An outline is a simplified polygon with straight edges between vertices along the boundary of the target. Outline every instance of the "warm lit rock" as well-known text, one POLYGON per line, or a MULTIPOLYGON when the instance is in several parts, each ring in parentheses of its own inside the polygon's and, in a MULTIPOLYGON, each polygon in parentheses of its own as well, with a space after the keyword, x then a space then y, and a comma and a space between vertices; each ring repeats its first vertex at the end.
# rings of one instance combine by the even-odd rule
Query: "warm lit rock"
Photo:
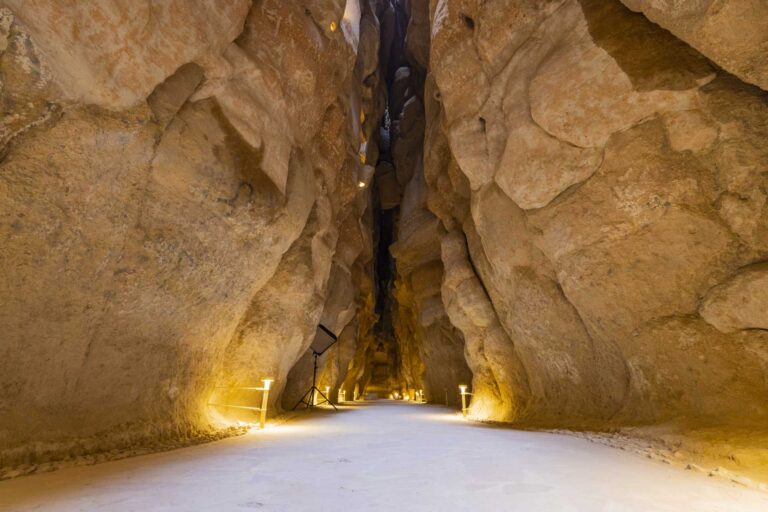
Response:
POLYGON ((426 207, 426 185, 423 174, 418 170, 406 188, 401 207, 401 216, 397 232, 397 241, 389 248, 396 262, 398 275, 394 293, 398 307, 395 328, 403 364, 403 376, 412 390, 422 390, 429 401, 457 405, 458 398, 455 392, 458 385, 470 382, 471 375, 465 359, 463 338, 451 324, 442 302, 441 289, 444 272, 441 257, 441 238, 444 232, 440 227, 440 222, 426 207))
POLYGON ((710 0, 698 0, 685 2, 644 0, 621 0, 625 5, 643 14, 701 52, 727 71, 736 75, 743 80, 768 90, 768 32, 764 21, 768 18, 768 5, 761 0, 736 1, 732 0, 717 2, 710 0))
POLYGON ((42 1, 7 0, 3 2, 26 27, 32 40, 51 70, 53 78, 67 99, 117 110, 137 105, 142 102, 156 86, 184 64, 215 56, 241 33, 250 5, 248 0, 216 0, 212 2, 177 0, 162 2, 120 0, 90 3, 71 1, 52 3, 42 1))
POLYGON ((702 318, 724 333, 729 333, 747 329, 768 329, 768 264, 759 264, 742 269, 730 279, 711 289, 706 295, 700 311, 702 318))
MULTIPOLYGON (((443 296, 451 321, 463 331, 477 392, 502 404, 487 408, 487 417, 497 417, 493 407, 506 407, 509 420, 577 425, 653 421, 677 416, 716 422, 719 407, 735 421, 751 421, 765 413, 746 384, 765 390, 765 383, 750 371, 744 374, 743 402, 736 406, 712 386, 697 385, 698 376, 712 370, 726 380, 736 371, 744 348, 707 327, 698 315, 729 333, 739 329, 740 341, 765 356, 761 333, 750 327, 762 306, 759 280, 749 286, 735 276, 743 266, 765 260, 767 235, 765 129, 768 109, 763 92, 720 71, 707 57, 728 68, 726 62, 671 27, 681 40, 616 2, 576 1, 533 2, 498 0, 481 4, 446 0, 432 6, 432 45, 426 91, 425 170, 428 205, 448 229, 461 228, 446 247, 459 247, 458 238, 465 237, 471 262, 465 283, 480 282, 484 293, 457 291, 447 262, 443 296), (495 364, 519 368, 527 378, 526 408, 514 410, 498 392, 517 393, 521 388, 501 381, 486 369, 495 364), (697 332, 697 353, 717 351, 722 360, 662 357, 663 338, 683 339, 691 328, 697 332), (483 340, 507 339, 515 355, 479 356, 478 321, 483 329, 499 324, 483 340), (690 392, 694 387, 711 406, 696 408, 690 392), (748 295, 741 317, 734 316, 734 304, 748 295), (470 219, 463 202, 470 199, 470 219)), ((704 18, 728 15, 731 25, 722 38, 735 36, 733 13, 695 8, 704 18)), ((752 58, 716 44, 714 35, 698 33, 735 61, 752 58)), ((684 9, 662 3, 642 9, 648 13, 684 9)), ((757 22, 749 19, 743 41, 753 41, 757 22)), ((753 53, 760 44, 744 43, 753 53)))
MULTIPOLYGON (((250 2, 219 2, 214 4, 125 2, 48 6, 38 2, 6 2, 0 14, 3 121, 0 182, 1 292, 8 299, 0 310, 3 337, 0 372, 0 467, 117 449, 153 448, 163 437, 168 445, 207 438, 236 419, 254 420, 252 415, 208 407, 208 401, 253 404, 254 395, 220 392, 216 387, 259 386, 263 377, 276 378, 271 402, 276 403, 293 364, 304 354, 320 318, 334 320, 341 331, 354 312, 364 266, 371 258, 371 237, 359 222, 371 199, 356 187, 357 157, 347 150, 375 130, 375 122, 360 129, 359 117, 381 118, 380 104, 373 100, 379 79, 356 76, 357 61, 376 62, 376 47, 355 48, 343 34, 323 31, 301 1, 282 1, 250 7, 250 2)), ((329 1, 325 12, 341 16, 345 5, 329 1)), ((344 30, 357 30, 353 16, 344 30)))
POLYGON ((442 286, 442 296, 446 311, 452 323, 462 332, 466 347, 467 362, 473 374, 472 414, 478 417, 502 421, 512 421, 524 412, 530 398, 528 378, 514 343, 505 332, 483 287, 482 283, 476 275, 469 261, 465 241, 461 233, 453 232, 442 239, 442 260, 445 270, 442 286))

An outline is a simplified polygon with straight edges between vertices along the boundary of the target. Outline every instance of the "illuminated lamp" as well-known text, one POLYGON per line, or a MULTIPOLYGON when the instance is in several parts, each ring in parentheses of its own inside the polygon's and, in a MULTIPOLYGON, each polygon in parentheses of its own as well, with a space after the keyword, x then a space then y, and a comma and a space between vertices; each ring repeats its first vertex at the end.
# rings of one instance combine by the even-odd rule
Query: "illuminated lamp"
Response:
POLYGON ((464 417, 466 417, 468 412, 466 401, 466 399, 467 395, 471 395, 471 393, 467 392, 467 387, 469 386, 461 384, 463 385, 459 385, 460 395, 461 395, 462 407, 462 413, 464 417))
POLYGON ((358 178, 357 185, 359 189, 363 189, 367 188, 370 184, 373 178, 375 170, 373 166, 369 165, 364 165, 358 174, 358 178))
POLYGON ((268 403, 268 399, 270 387, 274 379, 270 378, 261 379, 263 384, 262 400, 262 404, 260 414, 260 427, 261 429, 265 428, 268 403))

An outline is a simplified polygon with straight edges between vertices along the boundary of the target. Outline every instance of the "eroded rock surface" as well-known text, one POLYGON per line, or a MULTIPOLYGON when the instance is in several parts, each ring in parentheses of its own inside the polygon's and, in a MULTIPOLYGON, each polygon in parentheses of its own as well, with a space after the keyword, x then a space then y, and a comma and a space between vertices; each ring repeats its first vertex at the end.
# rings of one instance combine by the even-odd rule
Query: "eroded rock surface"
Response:
POLYGON ((59 85, 64 96, 71 100, 117 110, 138 105, 143 102, 156 86, 184 64, 215 56, 241 33, 251 3, 247 0, 232 0, 199 1, 175 0, 164 2, 119 0, 88 3, 73 1, 55 2, 16 0, 3 0, 3 6, 8 8, 27 30, 34 45, 51 70, 51 78, 59 85))
POLYGON ((259 405, 254 395, 229 388, 261 386, 261 377, 277 379, 270 405, 277 405, 292 366, 304 353, 322 317, 341 333, 365 298, 357 294, 371 255, 370 226, 360 223, 371 197, 357 188, 359 139, 371 137, 383 112, 378 71, 376 2, 316 2, 310 9, 302 1, 261 2, 100 2, 96 4, 6 1, 0 10, 3 115, 0 170, 1 270, 0 467, 28 463, 28 469, 44 461, 146 445, 170 445, 207 436, 237 419, 254 421, 254 414, 207 404, 259 405))
POLYGON ((741 330, 756 329, 768 330, 768 264, 763 263, 744 268, 731 278, 712 288, 705 296, 700 312, 703 319, 725 333, 733 333, 741 330))
POLYGON ((768 91, 768 21, 768 4, 759 0, 734 1, 694 0, 685 2, 644 0, 621 0, 628 7, 643 14, 695 48, 727 71, 768 91))
POLYGON ((758 423, 768 412, 757 396, 766 391, 761 372, 766 359, 764 287, 759 263, 768 257, 766 190, 768 94, 751 84, 762 85, 765 27, 761 17, 737 21, 735 3, 624 2, 649 17, 632 12, 619 2, 495 0, 481 3, 450 0, 430 3, 431 45, 425 100, 427 115, 424 159, 428 204, 451 235, 443 235, 444 280, 442 298, 454 324, 463 330, 475 386, 474 414, 479 418, 546 424, 602 426, 672 420, 758 423), (462 238, 470 265, 458 263, 462 238), (493 366, 526 378, 505 378, 493 366), (760 354, 746 363, 736 363, 748 354, 760 354), (505 349, 488 352, 489 342, 505 349))

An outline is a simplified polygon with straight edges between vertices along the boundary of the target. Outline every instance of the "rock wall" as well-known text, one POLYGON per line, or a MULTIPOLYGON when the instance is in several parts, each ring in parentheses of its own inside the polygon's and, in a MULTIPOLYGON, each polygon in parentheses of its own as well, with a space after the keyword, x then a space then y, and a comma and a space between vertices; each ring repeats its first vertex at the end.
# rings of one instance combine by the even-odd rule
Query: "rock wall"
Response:
MULTIPOLYGON (((403 338, 419 339, 414 318, 431 307, 415 308, 417 294, 433 297, 430 286, 414 292, 408 280, 417 279, 407 255, 418 255, 442 272, 440 297, 450 323, 458 329, 473 376, 473 417, 532 425, 591 428, 670 422, 693 425, 765 425, 768 359, 766 262, 768 258, 768 104, 765 52, 766 30, 761 2, 664 2, 576 0, 527 1, 523 0, 436 0, 410 3, 413 19, 406 40, 427 72, 423 82, 424 124, 423 172, 427 209, 401 213, 401 236, 396 245, 403 338), (441 263, 434 261, 435 239, 439 239, 441 263)), ((408 174, 417 166, 394 164, 407 191, 419 188, 408 174)), ((444 341, 426 341, 432 349, 445 346, 444 341)))
POLYGON ((699 51, 725 70, 747 82, 768 90, 768 32, 765 21, 768 17, 768 4, 759 0, 731 1, 698 0, 687 2, 636 0, 621 0, 625 5, 634 11, 641 12, 649 19, 667 30, 699 51))
POLYGON ((398 275, 395 294, 398 306, 396 329, 401 354, 405 384, 404 394, 411 390, 423 390, 426 399, 431 402, 459 406, 459 398, 456 392, 458 385, 471 383, 472 375, 465 359, 464 339, 451 322, 442 302, 441 285, 445 272, 441 256, 441 227, 438 219, 426 208, 426 187, 422 172, 417 172, 407 185, 400 213, 398 241, 390 248, 397 263, 398 275))
MULTIPOLYGON (((371 256, 370 221, 361 220, 369 209, 370 193, 358 190, 362 142, 372 137, 383 109, 378 63, 378 2, 299 0, 57 3, 8 0, 0 2, 0 66, 3 114, 0 129, 0 352, 0 468, 24 463, 30 472, 40 462, 160 443, 171 444, 212 436, 237 419, 253 421, 254 414, 210 407, 207 403, 251 403, 254 397, 220 390, 232 386, 258 386, 264 376, 277 379, 271 402, 278 404, 290 370, 305 351, 321 318, 342 332, 366 297, 363 285, 371 256)), ((363 145, 362 156, 376 160, 376 143, 363 145)))

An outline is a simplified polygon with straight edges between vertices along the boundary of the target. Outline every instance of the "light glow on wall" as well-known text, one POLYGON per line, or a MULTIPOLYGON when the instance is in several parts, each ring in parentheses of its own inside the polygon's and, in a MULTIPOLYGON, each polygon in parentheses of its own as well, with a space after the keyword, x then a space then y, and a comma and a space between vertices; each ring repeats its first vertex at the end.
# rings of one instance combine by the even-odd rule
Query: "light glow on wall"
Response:
MULTIPOLYGON (((216 408, 252 411, 254 413, 259 413, 259 425, 262 430, 266 425, 266 418, 268 409, 269 395, 271 384, 275 380, 272 378, 264 378, 260 380, 264 384, 260 387, 254 387, 250 386, 242 387, 218 387, 215 389, 226 390, 223 396, 228 396, 235 391, 260 391, 262 395, 261 407, 249 405, 209 402, 208 405, 216 408)), ((246 426, 250 428, 256 424, 247 421, 237 420, 236 424, 239 426, 246 426)))

